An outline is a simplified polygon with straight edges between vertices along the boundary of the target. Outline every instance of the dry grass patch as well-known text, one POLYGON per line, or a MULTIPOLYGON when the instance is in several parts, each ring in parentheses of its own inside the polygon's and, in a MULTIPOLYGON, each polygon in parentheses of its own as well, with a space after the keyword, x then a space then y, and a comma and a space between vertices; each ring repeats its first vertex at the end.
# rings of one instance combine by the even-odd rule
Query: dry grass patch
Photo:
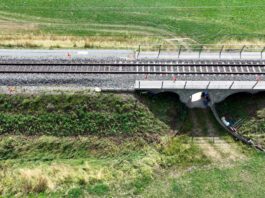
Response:
POLYGON ((9 169, 0 171, 1 177, 1 183, 0 192, 2 195, 11 193, 17 195, 22 194, 26 195, 30 193, 47 193, 56 191, 62 188, 70 188, 76 186, 82 185, 93 184, 97 182, 101 182, 109 180, 113 177, 110 175, 116 171, 112 170, 111 169, 107 167, 94 167, 87 163, 79 166, 75 165, 63 164, 59 163, 55 163, 51 165, 36 166, 33 168, 29 168, 9 169))
POLYGON ((157 38, 138 36, 134 37, 126 36, 88 36, 84 37, 72 36, 62 36, 48 35, 20 34, 14 35, 0 35, 0 46, 13 48, 20 47, 24 47, 29 48, 36 47, 49 49, 50 48, 74 48, 78 49, 95 48, 109 48, 132 49, 137 49, 139 43, 144 44, 160 42, 161 44, 161 40, 157 38))
POLYGON ((43 171, 36 169, 30 170, 32 169, 24 169, 26 170, 21 170, 18 178, 19 184, 19 188, 22 189, 20 190, 26 194, 33 192, 35 193, 39 193, 44 192, 49 189, 49 190, 53 188, 53 184, 48 177, 44 175, 43 171))
POLYGON ((265 44, 265 40, 260 39, 242 40, 228 39, 230 40, 223 40, 219 42, 215 45, 213 47, 217 49, 221 49, 222 45, 226 46, 225 47, 224 50, 235 49, 241 50, 244 45, 246 46, 245 49, 246 51, 250 50, 251 51, 260 51, 264 48, 265 44))

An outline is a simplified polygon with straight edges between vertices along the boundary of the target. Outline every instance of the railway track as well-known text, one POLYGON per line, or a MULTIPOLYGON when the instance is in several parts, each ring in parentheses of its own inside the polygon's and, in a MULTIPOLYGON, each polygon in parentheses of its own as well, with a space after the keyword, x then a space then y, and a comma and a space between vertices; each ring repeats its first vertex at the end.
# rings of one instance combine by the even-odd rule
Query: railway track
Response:
POLYGON ((265 60, 255 60, 257 61, 249 60, 207 60, 203 61, 199 60, 156 61, 111 61, 95 62, 84 60, 28 60, 24 59, 22 60, 0 60, 0 73, 62 73, 66 74, 70 73, 77 74, 145 74, 151 74, 158 75, 162 74, 183 75, 265 75, 265 60))

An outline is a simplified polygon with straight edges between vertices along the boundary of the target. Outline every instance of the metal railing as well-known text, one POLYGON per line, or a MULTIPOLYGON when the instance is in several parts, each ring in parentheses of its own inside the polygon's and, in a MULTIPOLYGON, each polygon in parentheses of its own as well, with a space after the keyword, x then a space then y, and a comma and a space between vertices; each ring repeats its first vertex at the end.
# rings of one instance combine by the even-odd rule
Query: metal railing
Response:
POLYGON ((258 79, 255 81, 174 81, 176 80, 168 81, 170 80, 165 81, 161 80, 162 81, 157 81, 139 80, 135 82, 135 84, 134 88, 137 90, 161 90, 188 89, 209 90, 265 90, 265 84, 261 83, 265 81, 258 79))
POLYGON ((158 53, 154 56, 159 59, 160 58, 162 53, 165 52, 175 53, 175 58, 181 58, 181 55, 186 52, 193 53, 197 53, 197 58, 201 59, 202 55, 203 52, 208 53, 217 53, 219 59, 222 59, 224 53, 238 54, 238 58, 240 59, 244 58, 243 53, 253 52, 257 54, 258 55, 260 59, 264 59, 265 48, 265 44, 263 45, 234 45, 204 44, 200 44, 178 45, 163 45, 159 44, 147 45, 142 44, 144 45, 139 45, 137 49, 135 50, 136 52, 136 58, 138 59, 143 53, 147 52, 158 53))

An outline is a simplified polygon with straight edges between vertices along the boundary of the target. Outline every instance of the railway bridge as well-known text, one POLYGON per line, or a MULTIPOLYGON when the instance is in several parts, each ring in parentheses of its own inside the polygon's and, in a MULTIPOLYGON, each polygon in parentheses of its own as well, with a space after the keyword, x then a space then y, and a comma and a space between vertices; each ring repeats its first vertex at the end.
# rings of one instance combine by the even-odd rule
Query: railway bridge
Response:
POLYGON ((24 83, 33 85, 42 83, 49 84, 71 84, 75 83, 79 85, 93 87, 98 87, 104 90, 143 91, 149 91, 154 93, 165 92, 175 92, 180 96, 180 100, 185 103, 190 107, 200 106, 200 104, 195 102, 202 91, 207 91, 213 104, 221 101, 231 94, 242 92, 256 93, 261 91, 265 91, 265 60, 263 55, 264 49, 260 52, 248 52, 244 55, 242 49, 239 54, 235 53, 221 54, 220 53, 216 57, 214 53, 199 53, 198 58, 195 52, 175 56, 174 54, 163 54, 159 51, 158 57, 154 57, 154 52, 149 55, 146 53, 139 54, 128 51, 96 51, 82 50, 69 52, 62 50, 53 51, 49 50, 43 51, 39 50, 32 53, 32 51, 20 52, 23 55, 14 55, 14 51, 0 51, 0 84, 5 84, 8 78, 9 85, 15 82, 18 84, 24 83), (103 54, 101 57, 97 54, 103 54))
POLYGON ((231 95, 236 93, 245 92, 253 94, 261 91, 265 91, 265 81, 255 80, 257 81, 221 81, 217 80, 199 81, 180 81, 170 80, 172 81, 164 80, 156 81, 140 80, 135 81, 135 90, 142 91, 149 91, 155 93, 169 92, 173 92, 179 95, 181 101, 191 108, 194 107, 203 107, 201 97, 201 92, 208 92, 209 95, 212 102, 212 104, 217 103, 223 101, 227 97, 231 95))

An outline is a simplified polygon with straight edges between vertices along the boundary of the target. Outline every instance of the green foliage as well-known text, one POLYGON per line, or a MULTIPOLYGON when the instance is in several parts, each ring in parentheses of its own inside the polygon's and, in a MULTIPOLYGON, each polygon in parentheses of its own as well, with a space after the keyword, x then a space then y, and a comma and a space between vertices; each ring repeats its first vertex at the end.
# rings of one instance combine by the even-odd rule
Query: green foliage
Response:
POLYGON ((71 136, 76 135, 86 135, 90 134, 107 135, 131 135, 139 133, 159 133, 167 130, 167 126, 156 119, 152 113, 145 107, 131 97, 122 97, 121 95, 107 94, 90 94, 86 95, 58 95, 26 96, 16 96, 0 95, 0 134, 8 134, 41 135, 71 136))
POLYGON ((101 183, 97 183, 93 185, 90 185, 87 190, 90 194, 101 196, 107 194, 109 190, 109 186, 107 184, 101 183))
POLYGON ((136 196, 137 195, 144 191, 147 186, 149 185, 152 180, 152 178, 151 177, 146 175, 143 175, 137 178, 130 184, 131 186, 132 188, 133 186, 133 192, 136 196))
POLYGON ((196 170, 186 174, 178 179, 173 180, 171 188, 171 192, 170 196, 173 197, 177 196, 180 197, 221 197, 264 197, 265 190, 263 187, 265 181, 265 177, 264 170, 265 172, 264 159, 265 161, 264 154, 254 154, 251 160, 238 165, 236 167, 224 168, 213 168, 209 170, 196 170), (249 186, 250 182, 252 184, 250 188, 249 186))
POLYGON ((69 190, 67 196, 67 197, 72 198, 78 198, 83 197, 84 191, 83 193, 83 189, 79 188, 73 188, 69 190))
POLYGON ((43 161, 59 159, 75 159, 91 157, 91 156, 98 157, 116 157, 131 154, 139 154, 139 148, 143 147, 146 143, 141 137, 127 138, 116 138, 112 139, 106 138, 99 138, 94 136, 86 137, 79 137, 75 138, 69 137, 60 137, 44 136, 38 137, 16 136, 2 136, 0 140, 0 159, 18 159, 24 161, 34 161, 41 160, 43 161))
POLYGON ((165 155, 164 162, 163 166, 170 167, 179 164, 185 165, 194 163, 199 164, 199 163, 203 164, 209 162, 207 158, 201 153, 199 148, 197 144, 190 143, 190 137, 186 136, 180 136, 176 138, 172 138, 166 142, 166 143, 162 148, 161 152, 165 155))
POLYGON ((187 136, 176 137, 171 140, 170 136, 163 137, 159 142, 151 142, 139 137, 125 138, 111 137, 81 137, 75 138, 71 137, 54 137, 2 136, 0 142, 0 174, 2 177, 0 181, 0 194, 7 195, 27 194, 32 193, 35 195, 44 194, 51 195, 56 192, 52 191, 51 185, 55 188, 57 193, 65 195, 68 197, 86 197, 90 195, 99 196, 112 195, 118 188, 125 192, 132 192, 128 195, 141 195, 145 190, 153 181, 157 173, 165 171, 169 167, 182 168, 194 164, 206 164, 205 157, 195 145, 190 145, 186 144, 187 136), (20 182, 13 182, 15 179, 20 182))

